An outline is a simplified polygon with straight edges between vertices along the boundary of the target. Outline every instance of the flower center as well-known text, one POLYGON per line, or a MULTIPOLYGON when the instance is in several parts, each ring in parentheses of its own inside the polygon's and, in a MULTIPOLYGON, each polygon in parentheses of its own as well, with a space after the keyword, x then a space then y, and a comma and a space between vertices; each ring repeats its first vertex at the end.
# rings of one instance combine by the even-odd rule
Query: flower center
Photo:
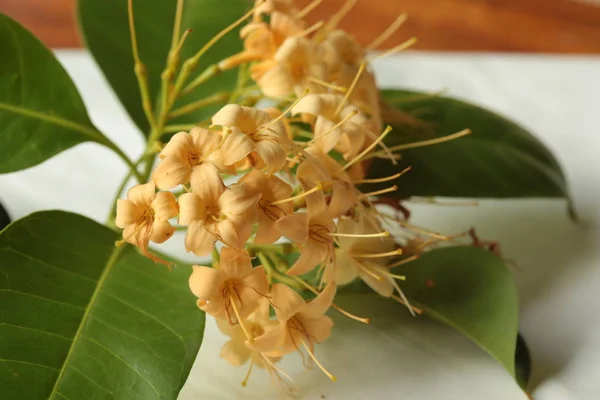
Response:
POLYGON ((332 238, 331 238, 329 230, 324 226, 320 224, 311 224, 309 228, 309 238, 314 241, 323 244, 327 245, 331 245, 333 242, 332 238))

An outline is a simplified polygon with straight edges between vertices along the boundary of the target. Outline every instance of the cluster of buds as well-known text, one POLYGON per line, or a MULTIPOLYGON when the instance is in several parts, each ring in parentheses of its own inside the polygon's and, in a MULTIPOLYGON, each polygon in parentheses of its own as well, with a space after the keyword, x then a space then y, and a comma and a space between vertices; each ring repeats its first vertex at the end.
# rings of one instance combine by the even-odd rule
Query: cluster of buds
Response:
POLYGON ((395 186, 372 192, 362 192, 357 187, 394 180, 405 171, 380 179, 365 179, 364 162, 374 156, 396 159, 382 141, 391 130, 381 125, 378 90, 364 50, 348 33, 335 28, 348 6, 328 20, 310 26, 303 18, 319 1, 300 11, 288 0, 257 1, 251 22, 240 30, 245 49, 219 63, 219 69, 244 68, 256 84, 235 94, 237 103, 224 105, 205 125, 199 124, 188 132, 178 132, 163 146, 151 182, 130 188, 126 200, 118 200, 116 225, 123 229, 123 241, 133 244, 156 262, 167 263, 148 251, 149 242, 163 243, 179 229, 170 222, 175 219, 180 228, 185 228, 185 250, 200 256, 213 255, 213 266, 194 266, 189 282, 199 308, 215 318, 221 331, 230 337, 220 354, 232 364, 263 367, 280 382, 293 386, 293 381, 276 365, 284 355, 297 351, 303 353, 334 381, 334 377, 315 356, 315 346, 330 337, 333 321, 325 314, 331 307, 356 320, 369 323, 334 304, 337 287, 361 279, 381 296, 393 298, 415 311, 407 302, 397 281, 404 277, 393 273, 393 268, 412 259, 438 239, 434 236, 425 240, 400 217, 385 213, 374 206, 378 196, 397 190, 395 186), (401 237, 389 234, 383 224, 397 221, 406 230, 401 237), (411 254, 402 256, 403 248, 410 249, 411 254), (305 301, 306 293, 314 298, 305 301))

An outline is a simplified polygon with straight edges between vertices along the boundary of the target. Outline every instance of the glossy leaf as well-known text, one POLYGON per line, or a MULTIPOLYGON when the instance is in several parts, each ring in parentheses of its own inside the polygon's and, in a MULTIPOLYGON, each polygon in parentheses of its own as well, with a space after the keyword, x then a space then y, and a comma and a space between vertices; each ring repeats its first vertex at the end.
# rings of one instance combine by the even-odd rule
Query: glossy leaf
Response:
POLYGON ((82 142, 93 141, 108 145, 107 139, 92 125, 77 89, 64 69, 51 52, 34 36, 15 21, 0 13, 0 38, 2 57, 0 64, 0 174, 21 170, 38 164, 58 153, 82 142))
POLYGON ((383 117, 386 123, 394 127, 394 131, 386 138, 386 145, 391 146, 442 137, 468 128, 472 131, 471 135, 441 144, 401 151, 400 166, 393 166, 389 160, 376 159, 370 167, 369 174, 372 178, 390 175, 407 166, 412 166, 412 170, 397 180, 399 190, 393 195, 398 197, 421 196, 440 196, 482 198, 533 197, 568 197, 565 178, 555 158, 544 145, 524 128, 492 112, 460 100, 400 90, 385 90, 381 93, 390 107, 384 107, 383 117))
MULTIPOLYGON (((149 129, 142 107, 137 83, 133 70, 134 65, 132 55, 127 15, 127 1, 79 0, 79 16, 80 28, 90 51, 130 116, 143 133, 148 134, 149 129)), ((133 0, 135 22, 140 56, 147 69, 151 95, 155 100, 160 88, 161 74, 165 67, 167 55, 171 42, 177 0, 133 0)), ((187 0, 184 4, 183 18, 181 26, 182 30, 192 28, 192 32, 188 37, 183 48, 182 61, 194 54, 217 33, 243 15, 251 4, 246 0, 229 0, 225 3, 220 0, 187 0)), ((241 49, 241 43, 235 31, 226 36, 213 47, 201 60, 194 77, 210 65, 241 49)), ((225 91, 234 87, 235 79, 235 71, 229 71, 206 83, 191 94, 181 99, 179 105, 186 104, 219 91, 225 91)), ((215 111, 215 107, 209 107, 171 121, 176 124, 199 122, 215 111)))
POLYGON ((500 258, 485 250, 469 246, 461 246, 436 249, 425 253, 421 258, 398 268, 397 272, 406 276, 406 282, 401 286, 405 294, 413 305, 423 308, 424 314, 454 328, 472 340, 501 363, 514 377, 515 373, 515 353, 518 330, 518 302, 516 288, 511 274, 500 258))
POLYGON ((171 272, 141 256, 132 246, 114 247, 117 233, 80 215, 57 211, 36 213, 14 222, 0 233, 0 385, 3 399, 129 399, 134 400, 175 399, 185 380, 201 343, 204 326, 204 316, 197 308, 187 285, 190 270, 189 266, 179 265, 171 272))

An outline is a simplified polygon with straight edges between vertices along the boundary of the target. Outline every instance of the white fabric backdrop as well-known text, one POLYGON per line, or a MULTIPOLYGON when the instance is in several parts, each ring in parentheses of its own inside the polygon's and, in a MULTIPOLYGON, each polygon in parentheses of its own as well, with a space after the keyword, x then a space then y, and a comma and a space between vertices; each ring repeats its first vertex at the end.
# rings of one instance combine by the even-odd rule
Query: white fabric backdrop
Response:
MULTIPOLYGON (((505 256, 518 262, 519 269, 515 272, 521 300, 521 328, 532 352, 534 364, 533 395, 537 400, 597 399, 600 388, 600 344, 600 249, 598 245, 600 236, 600 166, 597 159, 600 154, 600 58, 573 57, 423 53, 408 53, 376 62, 379 84, 386 87, 398 86, 431 91, 448 90, 448 94, 476 102, 511 117, 536 133, 556 153, 566 172, 582 223, 576 226, 567 219, 564 202, 556 200, 482 201, 479 206, 454 207, 417 204, 413 206, 415 221, 438 231, 451 233, 476 225, 482 237, 500 240, 505 256)), ((298 358, 285 362, 284 366, 296 379, 302 390, 296 397, 310 399, 526 399, 504 370, 475 346, 451 330, 424 319, 410 319, 401 312, 373 311, 374 328, 338 319, 333 338, 319 349, 322 360, 338 377, 338 382, 330 383, 318 370, 302 371, 298 358)), ((102 222, 105 218, 114 192, 126 170, 121 161, 109 151, 94 144, 83 144, 27 171, 0 176, 0 198, 14 219, 42 209, 63 209, 77 212, 102 222)), ((102 131, 135 159, 142 150, 143 142, 89 56, 84 51, 60 51, 58 55, 79 88, 93 120, 102 131)), ((278 398, 264 374, 255 374, 246 390, 239 387, 246 369, 233 369, 217 356, 224 339, 209 318, 204 343, 191 375, 180 396, 181 400, 246 398, 251 399, 278 398)), ((167 248, 189 259, 181 244, 172 240, 167 248)))

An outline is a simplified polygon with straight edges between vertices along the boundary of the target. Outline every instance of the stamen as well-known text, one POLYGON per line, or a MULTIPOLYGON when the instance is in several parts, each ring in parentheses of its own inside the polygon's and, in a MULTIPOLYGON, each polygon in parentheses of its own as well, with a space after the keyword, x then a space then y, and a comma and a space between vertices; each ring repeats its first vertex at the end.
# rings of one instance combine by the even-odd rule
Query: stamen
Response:
POLYGON ((391 269, 392 268, 408 263, 415 260, 419 258, 419 256, 418 255, 414 255, 410 257, 392 264, 387 265, 387 268, 391 269))
POLYGON ((243 387, 246 387, 251 373, 254 365, 254 360, 250 359, 250 364, 246 375, 244 379, 241 383, 242 388, 243 387))
POLYGON ((359 198, 363 198, 366 197, 379 195, 387 193, 397 191, 399 186, 395 185, 394 186, 384 189, 367 193, 364 193, 359 196, 359 198))
POLYGON ((307 15, 309 13, 315 8, 322 3, 323 0, 313 0, 312 2, 308 4, 305 8, 299 11, 296 15, 297 18, 300 19, 307 15))
POLYGON ((304 338, 302 338, 302 343, 306 351, 319 368, 321 369, 323 373, 325 373, 331 381, 335 382, 337 379, 334 375, 329 372, 318 360, 306 342, 304 338))
POLYGON ((250 343, 254 343, 254 339, 253 337, 247 329, 240 316, 240 314, 234 299, 230 294, 229 299, 231 304, 238 322, 244 333, 247 339, 250 343))
POLYGON ((258 128, 257 133, 263 130, 267 130, 268 129, 274 124, 284 118, 287 113, 291 111, 292 108, 300 102, 300 100, 310 93, 310 89, 309 88, 305 88, 303 92, 289 107, 282 111, 280 115, 274 119, 270 121, 265 125, 258 128))
POLYGON ((342 171, 346 170, 355 163, 359 161, 374 148, 392 131, 392 127, 391 126, 387 126, 386 128, 378 138, 370 145, 352 160, 345 165, 342 169, 342 171))
POLYGON ((302 37, 307 36, 317 30, 323 26, 324 22, 325 21, 318 21, 318 22, 314 24, 308 28, 295 35, 295 36, 302 37))
MULTIPOLYGON (((401 303, 408 307, 409 311, 410 312, 412 316, 416 316, 414 309, 413 311, 413 306, 411 305, 406 297, 394 279, 392 279, 391 282, 394 287, 398 293, 400 297, 399 299, 401 303)), ((391 297, 394 298, 394 296, 391 297)))
POLYGON ((365 179, 360 180, 355 182, 356 184, 375 183, 381 183, 397 179, 407 172, 411 170, 412 167, 409 166, 402 171, 396 174, 386 177, 381 178, 365 179))
POLYGON ((347 88, 330 83, 317 78, 316 77, 308 76, 307 79, 308 80, 312 82, 331 89, 334 90, 339 91, 343 93, 346 92, 347 88))
POLYGON ((305 143, 309 144, 313 143, 317 141, 334 131, 350 119, 358 114, 359 112, 358 110, 354 110, 350 113, 339 122, 329 129, 324 133, 314 138, 307 142, 305 143))
POLYGON ((404 14, 399 15, 395 21, 390 25, 375 39, 365 48, 367 51, 371 51, 375 49, 381 45, 386 40, 405 22, 407 18, 407 13, 402 13, 404 14))
POLYGON ((383 231, 385 232, 366 234, 361 234, 339 233, 329 233, 330 236, 343 237, 348 237, 367 238, 386 237, 390 237, 390 232, 386 231, 383 231))
POLYGON ((337 116, 350 96, 352 92, 356 86, 360 78, 366 67, 366 63, 362 62, 355 76, 353 81, 350 86, 346 92, 344 97, 343 99, 339 104, 334 113, 334 116, 337 116))
MULTIPOLYGON (((370 324, 370 318, 365 318, 354 315, 338 306, 334 302, 330 306, 345 316, 352 319, 365 324, 370 324)), ((316 295, 319 295, 319 291, 311 285, 303 280, 301 277, 293 276, 292 278, 316 295)))
POLYGON ((406 276, 402 275, 398 275, 386 272, 385 275, 386 275, 395 279, 402 280, 402 281, 406 281, 406 276))
POLYGON ((329 20, 325 28, 328 30, 333 30, 339 23, 343 19, 356 3, 357 0, 347 0, 345 4, 339 9, 337 13, 332 16, 329 20))
POLYGON ((421 315, 423 312, 423 310, 417 307, 411 305, 406 301, 402 299, 402 298, 395 295, 392 295, 391 298, 397 301, 401 304, 409 308, 414 314, 421 315))
MULTIPOLYGON (((438 233, 426 230, 427 229, 420 228, 416 226, 403 221, 395 221, 401 226, 407 228, 419 233, 424 234, 428 236, 442 240, 446 240, 445 241, 453 239, 455 237, 450 236, 442 235, 438 233)), ((462 232, 458 237, 463 236, 462 232)))
POLYGON ((322 185, 319 181, 315 187, 305 192, 299 194, 295 196, 280 200, 271 203, 271 205, 277 205, 296 200, 307 196, 317 191, 323 190, 322 189, 322 185))
POLYGON ((356 254, 352 253, 348 253, 351 257, 356 258, 381 258, 391 256, 401 255, 403 251, 401 250, 403 249, 396 249, 396 250, 388 252, 382 253, 362 253, 356 254))
POLYGON ((416 142, 400 145, 390 147, 390 151, 397 151, 415 148, 433 145, 457 139, 468 135, 472 133, 470 129, 464 129, 464 130, 457 132, 453 134, 438 138, 422 141, 416 142))
POLYGON ((269 358, 269 357, 265 355, 261 352, 260 355, 265 362, 272 368, 275 373, 280 375, 287 379, 293 390, 299 390, 299 388, 291 377, 281 369, 276 366, 269 358))
POLYGON ((417 41, 417 37, 413 37, 408 40, 397 46, 381 54, 375 56, 367 60, 370 63, 380 58, 383 58, 393 54, 396 53, 400 52, 410 47, 416 43, 417 41))
POLYGON ((366 273, 376 280, 380 282, 384 280, 384 277, 381 276, 376 273, 370 268, 366 266, 362 263, 355 260, 360 269, 362 269, 362 271, 366 273))

